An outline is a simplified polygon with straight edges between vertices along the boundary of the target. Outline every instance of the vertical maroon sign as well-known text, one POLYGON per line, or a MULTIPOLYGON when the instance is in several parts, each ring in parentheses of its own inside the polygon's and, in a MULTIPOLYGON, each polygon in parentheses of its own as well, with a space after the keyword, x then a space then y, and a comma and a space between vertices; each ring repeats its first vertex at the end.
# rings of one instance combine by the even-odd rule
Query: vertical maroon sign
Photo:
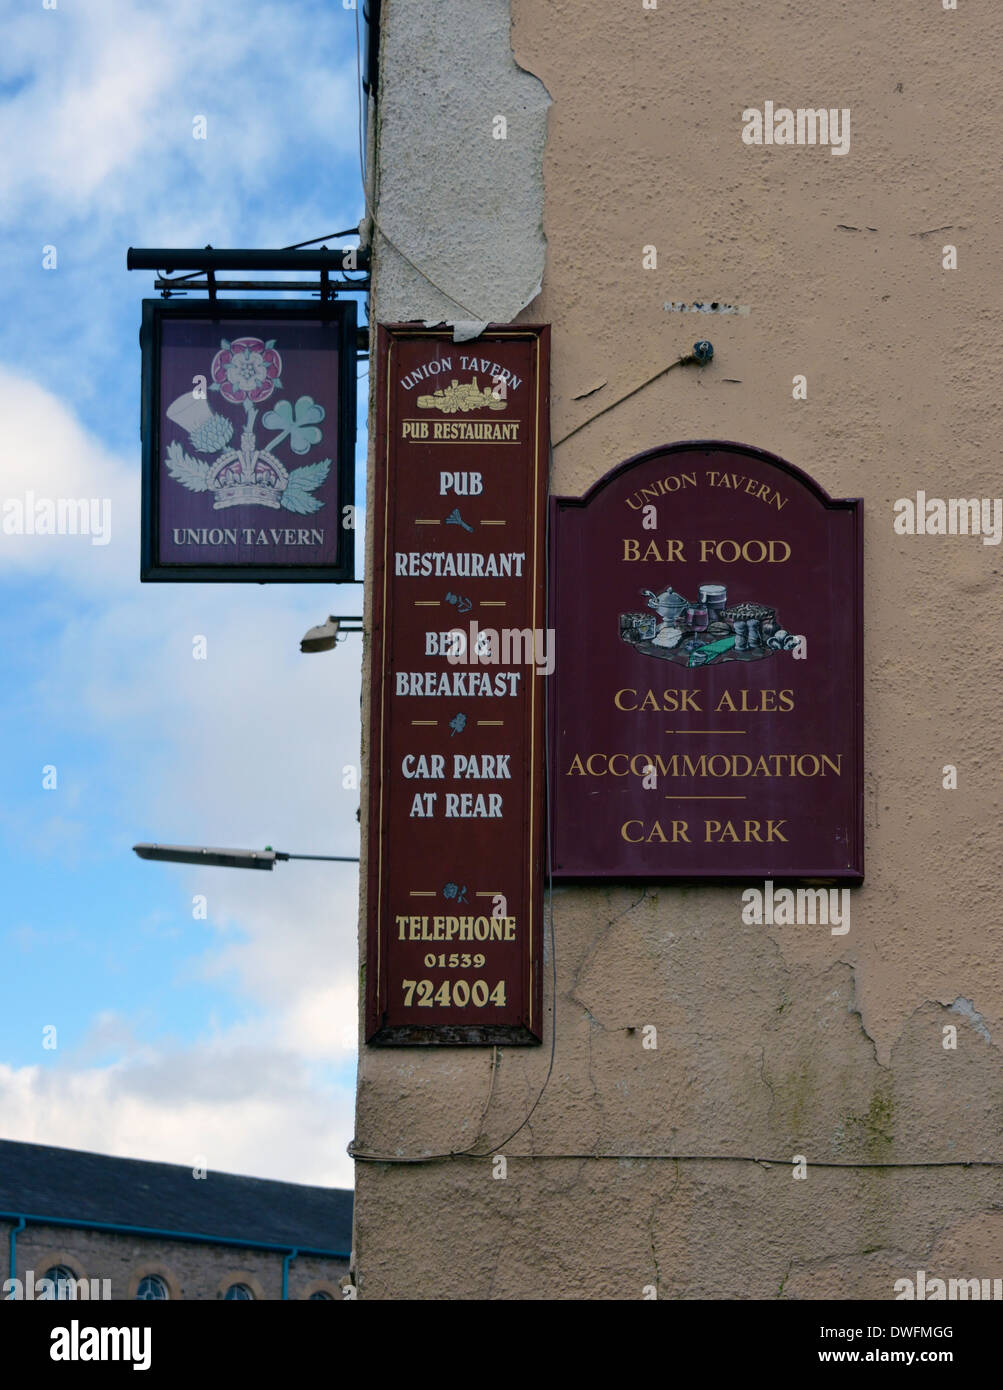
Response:
POLYGON ((470 343, 454 343, 448 332, 403 326, 378 327, 374 545, 370 827, 368 857, 367 1041, 380 1044, 534 1043, 540 1040, 542 907, 544 678, 550 653, 546 637, 544 540, 549 441, 549 330, 545 327, 492 328, 470 343))
POLYGON ((550 683, 551 821, 555 878, 801 878, 861 881, 863 873, 862 688, 862 503, 831 499, 808 475, 773 455, 738 444, 700 441, 654 449, 614 468, 582 498, 552 499, 550 610, 557 636, 555 673, 550 683))

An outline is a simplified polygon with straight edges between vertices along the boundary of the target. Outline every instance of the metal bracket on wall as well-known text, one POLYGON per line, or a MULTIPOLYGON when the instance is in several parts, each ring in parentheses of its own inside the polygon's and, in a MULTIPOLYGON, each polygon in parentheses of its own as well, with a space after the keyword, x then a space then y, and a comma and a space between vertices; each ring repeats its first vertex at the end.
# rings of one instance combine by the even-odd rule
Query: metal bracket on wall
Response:
POLYGON ((368 247, 256 250, 239 248, 218 250, 209 246, 200 249, 128 248, 126 269, 160 271, 154 285, 165 299, 194 292, 205 292, 213 302, 221 290, 278 294, 290 292, 317 294, 323 303, 337 298, 339 290, 368 292, 370 288, 370 255, 368 247), (220 271, 317 271, 317 280, 217 280, 215 272, 220 271), (349 273, 357 270, 363 272, 358 279, 348 278, 349 273), (332 272, 342 277, 333 281, 332 272))

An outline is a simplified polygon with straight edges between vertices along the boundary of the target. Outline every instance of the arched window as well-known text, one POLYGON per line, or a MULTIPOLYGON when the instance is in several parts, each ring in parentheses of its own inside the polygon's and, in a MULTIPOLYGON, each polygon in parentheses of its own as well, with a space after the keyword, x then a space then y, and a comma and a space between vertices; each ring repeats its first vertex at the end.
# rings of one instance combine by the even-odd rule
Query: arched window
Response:
POLYGON ((139 1282, 135 1296, 137 1300, 168 1300, 170 1295, 166 1281, 158 1275, 151 1274, 143 1277, 139 1282))
POLYGON ((322 1289, 318 1289, 309 1295, 309 1301, 317 1300, 328 1301, 334 1301, 333 1296, 330 1292, 322 1289))
POLYGON ((256 1275, 246 1268, 238 1267, 231 1267, 225 1271, 216 1288, 215 1297, 222 1300, 245 1301, 258 1301, 266 1299, 266 1295, 256 1275))
POLYGON ((45 1271, 43 1278, 52 1281, 55 1286, 55 1292, 54 1297, 58 1300, 66 1300, 71 1299, 70 1286, 75 1284, 77 1276, 69 1266, 63 1264, 59 1264, 51 1267, 45 1271))

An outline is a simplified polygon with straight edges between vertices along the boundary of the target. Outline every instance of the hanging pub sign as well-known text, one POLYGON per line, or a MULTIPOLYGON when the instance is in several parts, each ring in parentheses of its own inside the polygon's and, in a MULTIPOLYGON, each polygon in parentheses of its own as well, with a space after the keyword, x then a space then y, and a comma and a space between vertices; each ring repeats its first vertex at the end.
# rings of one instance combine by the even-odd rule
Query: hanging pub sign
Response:
POLYGON ((350 582, 354 577, 354 457, 356 389, 356 306, 353 301, 317 302, 184 301, 144 300, 141 336, 143 360, 143 499, 141 580, 147 581, 350 582))
POLYGON ((669 879, 801 878, 858 882, 863 878, 862 706, 862 502, 831 499, 808 475, 774 455, 739 444, 700 441, 655 448, 614 468, 582 498, 552 499, 550 614, 556 634, 556 665, 550 688, 551 830, 555 878, 669 879))
POLYGON ((530 1044, 540 1041, 543 848, 543 746, 545 693, 551 653, 545 630, 545 505, 549 445, 548 400, 549 329, 532 327, 490 328, 473 342, 455 343, 448 331, 381 325, 377 343, 377 426, 374 481, 370 827, 368 859, 367 1041, 378 1044, 530 1044))

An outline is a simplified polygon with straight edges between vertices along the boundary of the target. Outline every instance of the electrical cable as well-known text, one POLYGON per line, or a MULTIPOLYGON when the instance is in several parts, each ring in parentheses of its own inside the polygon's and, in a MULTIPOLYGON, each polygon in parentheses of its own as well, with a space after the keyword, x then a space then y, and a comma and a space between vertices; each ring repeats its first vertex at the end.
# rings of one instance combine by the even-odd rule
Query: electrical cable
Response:
MULTIPOLYGON (((352 235, 358 235, 358 227, 353 227, 276 249, 285 250, 299 249, 335 238, 352 235)), ((178 286, 206 273, 200 269, 170 279, 165 272, 162 278, 169 281, 170 286, 178 286)), ((276 289, 281 289, 282 281, 276 281, 276 289)), ((342 267, 342 274, 349 273, 342 267)), ((332 248, 349 250, 354 248, 332 248)), ((365 271, 360 272, 365 275, 365 271)), ((360 288, 364 287, 360 283, 360 288)))
MULTIPOLYGON (((505 1155, 510 1159, 526 1158, 532 1160, 631 1160, 642 1161, 751 1163, 785 1169, 791 1167, 792 1159, 741 1155, 712 1154, 708 1155, 633 1152, 623 1153, 600 1152, 578 1153, 533 1152, 505 1155)), ((872 1162, 804 1160, 805 1168, 854 1170, 877 1169, 998 1168, 1003 1167, 1003 1161, 966 1159, 935 1161, 872 1162)), ((350 1151, 352 1156, 367 1161, 404 1164, 430 1162, 459 1158, 491 1158, 494 1154, 474 1154, 464 1151, 420 1157, 399 1157, 350 1151)))
MULTIPOLYGON (((546 900, 552 971, 552 1009, 550 1058, 544 1082, 523 1121, 504 1140, 485 1151, 469 1149, 419 1155, 381 1154, 356 1148, 353 1141, 348 1147, 349 1156, 360 1161, 396 1164, 429 1163, 461 1158, 490 1159, 506 1147, 529 1123, 552 1078, 556 1052, 557 990, 556 953, 553 907, 553 879, 551 834, 548 814, 546 833, 546 900)), ((430 285, 476 321, 481 321, 480 315, 442 287, 390 237, 378 219, 369 197, 363 133, 363 97, 358 9, 356 7, 356 59, 360 174, 366 210, 375 231, 430 285)), ((742 1155, 711 1154, 707 1155, 656 1153, 543 1153, 537 1151, 508 1157, 559 1160, 621 1160, 684 1162, 740 1162, 788 1168, 793 1160, 742 1155)), ((965 1160, 882 1162, 837 1162, 805 1160, 805 1167, 823 1169, 897 1169, 966 1167, 1003 1168, 1003 1160, 965 1160)), ((682 356, 581 423, 550 446, 550 466, 548 483, 552 483, 554 449, 590 424, 678 366, 694 362, 702 364, 702 359, 692 353, 682 356)), ((499 1054, 495 1044, 491 1064, 491 1080, 481 1120, 481 1128, 492 1103, 499 1054)), ((550 802, 549 707, 545 725, 544 749, 548 808, 550 802)), ((546 590, 549 594, 549 551, 550 511, 547 507, 545 551, 546 590)), ((313 243, 303 242, 285 249, 297 249, 313 243)), ((329 236, 349 235, 356 228, 329 236)))
MULTIPOLYGON (((402 1163, 427 1162, 439 1159, 462 1157, 485 1158, 491 1157, 505 1147, 528 1123, 540 1102, 552 1076, 556 1053, 557 993, 556 946, 554 925, 552 852, 549 817, 549 812, 546 817, 545 858, 547 918, 552 970, 552 1012, 550 1057, 546 1075, 537 1096, 522 1122, 500 1143, 485 1151, 475 1152, 473 1147, 444 1154, 407 1157, 380 1155, 356 1149, 353 1141, 348 1147, 349 1156, 366 1161, 382 1161, 402 1163)), ((544 604, 549 604, 550 524, 550 509, 546 507, 544 546, 544 604)), ((549 754, 550 722, 548 701, 544 722, 544 755, 546 804, 550 806, 550 759, 549 754)), ((492 1053, 491 1081, 478 1132, 483 1128, 493 1095, 497 1064, 497 1044, 492 1053)), ((552 492, 554 457, 552 445, 549 451, 547 498, 552 492)), ((545 607, 544 621, 550 616, 545 607)))
POLYGON ((367 177, 364 144, 363 104, 364 93, 362 80, 360 24, 358 6, 355 7, 355 15, 356 63, 357 75, 357 122, 361 178, 364 197, 368 209, 368 199, 366 195, 367 177))
POLYGON ((553 444, 553 448, 558 447, 590 424, 642 390, 648 385, 654 382, 679 365, 697 364, 702 366, 714 355, 711 345, 702 340, 694 346, 694 351, 683 355, 625 394, 582 422, 553 444), (705 349, 710 349, 709 356, 705 349))
MULTIPOLYGON (((417 1164, 464 1158, 489 1159, 500 1153, 529 1122, 549 1084, 553 1072, 556 1050, 557 992, 556 951, 553 909, 553 875, 550 819, 548 814, 546 824, 546 893, 552 969, 552 1014, 550 1058, 547 1072, 537 1096, 522 1122, 506 1138, 487 1150, 475 1151, 473 1147, 441 1153, 408 1156, 375 1153, 348 1146, 349 1156, 360 1161, 399 1164, 417 1164)), ((743 1155, 711 1154, 707 1155, 630 1152, 551 1153, 533 1151, 523 1154, 505 1155, 509 1158, 564 1160, 643 1160, 677 1162, 738 1162, 789 1168, 793 1160, 743 1155)), ((969 1159, 891 1162, 817 1161, 805 1159, 805 1168, 828 1169, 912 1169, 962 1167, 1003 1168, 1003 1161, 969 1159)), ((550 803, 550 724, 548 703, 544 745, 546 787, 548 808, 550 803)), ((497 1045, 492 1054, 491 1080, 479 1128, 483 1127, 493 1097, 497 1065, 497 1045)), ((550 531, 550 510, 548 506, 545 539, 545 590, 549 595, 550 531)), ((552 494, 554 457, 551 445, 547 496, 552 494)), ((683 356, 673 366, 699 358, 683 356)), ((628 911, 644 900, 646 892, 628 911)))
MULTIPOLYGON (((490 1157, 504 1149, 511 1141, 528 1124, 541 1100, 552 1077, 556 1053, 557 993, 556 950, 553 909, 553 875, 549 809, 551 796, 549 742, 550 736, 549 699, 544 720, 544 759, 547 814, 545 818, 546 833, 545 840, 547 918, 552 970, 552 1007, 550 1059, 546 1075, 537 1096, 522 1122, 511 1134, 485 1152, 478 1153, 468 1150, 466 1154, 472 1157, 490 1157)), ((546 607, 549 603, 550 585, 549 581, 550 547, 550 507, 546 506, 544 546, 544 622, 550 617, 546 607)), ((552 492, 553 472, 553 449, 551 445, 549 452, 548 484, 545 496, 549 499, 552 492)), ((486 1116, 491 1096, 490 1092, 482 1121, 486 1116)), ((492 1092, 495 1079, 492 1075, 492 1092)))
POLYGON ((370 200, 368 186, 364 147, 363 124, 363 94, 361 68, 361 43, 359 29, 359 12, 356 6, 356 51, 358 130, 361 182, 366 211, 371 220, 374 232, 378 232, 389 245, 427 282, 454 305, 463 310, 470 320, 483 323, 483 316, 465 304, 445 289, 414 261, 389 235, 379 220, 370 200))
POLYGON ((295 249, 299 249, 335 238, 345 236, 358 234, 358 227, 354 227, 322 236, 281 248, 290 250, 295 249))
MULTIPOLYGON (((363 192, 367 207, 365 163, 362 132, 362 90, 358 8, 356 6, 356 49, 358 90, 357 94, 360 164, 362 176, 363 192)), ((352 227, 283 247, 278 249, 287 250, 300 249, 336 238, 352 235, 358 235, 359 227, 352 227)), ((170 286, 179 286, 205 273, 203 270, 197 270, 170 280, 170 286)), ((281 281, 277 281, 276 288, 281 288, 281 281)))

